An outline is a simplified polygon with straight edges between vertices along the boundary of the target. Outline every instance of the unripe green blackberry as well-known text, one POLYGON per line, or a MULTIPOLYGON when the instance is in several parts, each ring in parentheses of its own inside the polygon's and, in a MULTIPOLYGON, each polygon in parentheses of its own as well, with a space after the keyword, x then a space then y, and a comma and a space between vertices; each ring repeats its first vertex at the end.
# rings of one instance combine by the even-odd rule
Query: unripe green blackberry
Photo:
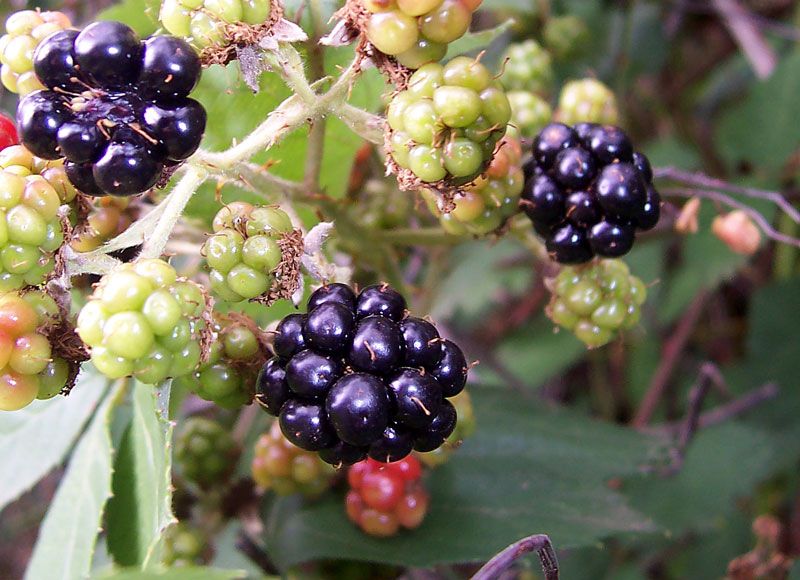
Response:
POLYGON ((175 445, 175 458, 179 473, 186 480, 202 489, 209 489, 224 484, 233 474, 239 455, 239 448, 227 429, 215 421, 201 417, 191 417, 185 421, 179 432, 175 445))
POLYGON ((280 283, 278 268, 284 256, 282 245, 287 238, 295 233, 289 216, 279 208, 272 206, 253 206, 244 202, 236 202, 222 208, 215 216, 213 224, 214 233, 206 240, 202 250, 209 268, 210 285, 215 295, 228 302, 238 302, 267 295, 276 283, 280 283))
POLYGON ((426 64, 437 62, 445 56, 448 43, 455 41, 466 33, 472 21, 472 14, 480 4, 480 0, 396 0, 363 0, 363 5, 369 13, 364 24, 366 37, 376 50, 394 57, 400 65, 410 69, 417 69, 426 64))
POLYGON ((28 405, 35 399, 50 399, 64 389, 71 373, 70 364, 56 352, 50 338, 50 331, 58 327, 60 312, 54 300, 42 291, 34 291, 23 294, 11 292, 0 295, 0 411, 18 410, 28 405))
POLYGON ((76 252, 88 252, 96 249, 112 238, 120 234, 128 228, 134 219, 134 211, 135 206, 128 197, 107 196, 87 198, 91 204, 91 209, 84 222, 76 226, 70 245, 76 252))
POLYGON ((445 213, 438 207, 439 196, 430 190, 423 190, 423 195, 431 212, 438 216, 442 227, 449 233, 455 235, 485 235, 497 230, 513 215, 518 211, 520 197, 524 184, 524 176, 521 164, 522 151, 520 141, 507 135, 498 144, 495 154, 486 171, 471 184, 462 189, 463 194, 454 199, 455 207, 451 212, 445 213))
POLYGON ((587 122, 608 125, 618 125, 619 115, 616 98, 611 89, 597 79, 586 78, 565 83, 561 90, 555 116, 558 121, 568 125, 572 125, 583 122, 587 122))
POLYGON ((633 328, 639 321, 641 316, 640 307, 646 299, 647 288, 639 278, 631 274, 626 264, 619 259, 606 259, 579 266, 564 267, 556 277, 547 281, 547 285, 553 295, 546 311, 548 317, 556 324, 570 331, 590 348, 597 348, 611 341, 617 331, 633 328))
POLYGON ((457 57, 444 65, 431 63, 423 66, 411 76, 407 89, 395 95, 388 108, 387 116, 390 129, 390 150, 394 164, 408 171, 419 181, 433 183, 445 180, 454 184, 467 183, 480 174, 491 161, 496 145, 504 135, 511 114, 509 102, 500 84, 494 80, 486 67, 477 60, 466 57, 457 57))
POLYGON ((527 91, 546 96, 550 92, 553 82, 553 72, 550 54, 539 43, 531 38, 523 42, 510 45, 504 53, 501 59, 503 70, 500 80, 507 90, 518 90, 527 91))
POLYGON ((217 340, 213 340, 208 357, 194 372, 177 380, 205 400, 211 401, 224 408, 235 409, 252 401, 253 389, 259 370, 267 359, 267 353, 257 334, 259 331, 253 322, 238 313, 235 318, 221 320, 216 330, 217 340))
POLYGON ((178 278, 175 269, 165 261, 158 259, 144 259, 128 264, 122 264, 102 278, 88 301, 80 311, 77 328, 79 336, 91 348, 91 361, 100 372, 112 379, 131 376, 146 384, 157 384, 170 377, 179 377, 191 373, 199 364, 201 357, 201 338, 206 329, 203 318, 206 307, 206 299, 203 289, 194 282, 178 278))
POLYGON ((4 87, 11 92, 23 95, 45 88, 33 72, 33 53, 40 42, 52 33, 71 27, 71 22, 65 14, 55 11, 47 12, 24 10, 10 14, 5 23, 6 34, 0 37, 0 79, 4 87))
POLYGON ((251 467, 253 479, 260 488, 283 496, 298 493, 308 497, 317 497, 330 487, 336 474, 335 468, 321 460, 317 453, 302 450, 288 441, 281 431, 278 421, 274 421, 268 433, 261 435, 255 446, 255 453, 251 467))
POLYGON ((429 468, 434 468, 445 463, 455 451, 459 448, 463 441, 474 433, 476 426, 476 421, 473 406, 469 392, 465 390, 450 399, 457 412, 459 419, 455 429, 441 447, 429 452, 414 452, 417 458, 429 468))
POLYGON ((201 49, 214 45, 222 45, 226 44, 225 25, 233 24, 258 25, 267 22, 271 9, 271 0, 163 0, 159 17, 166 30, 172 35, 184 38, 197 48, 201 49))
POLYGON ((590 36, 589 30, 584 20, 578 16, 569 14, 561 16, 551 17, 546 21, 543 32, 544 44, 556 59, 567 59, 575 56, 582 52, 588 41, 590 36))
POLYGON ((553 113, 552 108, 546 100, 531 92, 527 91, 514 90, 506 93, 511 107, 511 125, 515 126, 523 137, 531 139, 545 126, 552 121, 553 113))
POLYGON ((210 562, 213 551, 206 534, 199 528, 191 524, 181 521, 172 525, 165 531, 162 558, 162 563, 168 567, 185 567, 200 566, 210 562))
POLYGON ((54 255, 63 243, 63 229, 58 212, 61 205, 72 200, 77 193, 67 179, 62 165, 57 162, 46 162, 35 157, 22 146, 16 145, 7 148, 0 152, 0 293, 30 286, 39 286, 45 282, 55 266, 54 255))

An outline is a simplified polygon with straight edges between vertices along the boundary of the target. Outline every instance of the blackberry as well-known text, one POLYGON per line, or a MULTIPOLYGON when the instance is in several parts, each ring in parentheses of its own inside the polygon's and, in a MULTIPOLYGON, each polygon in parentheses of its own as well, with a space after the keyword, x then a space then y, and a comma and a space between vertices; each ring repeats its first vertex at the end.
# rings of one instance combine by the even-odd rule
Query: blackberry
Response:
POLYGON ((40 42, 32 57, 34 71, 43 88, 26 95, 18 104, 17 117, 21 141, 35 154, 46 159, 66 159, 67 175, 75 186, 88 195, 130 196, 146 191, 158 183, 166 166, 173 167, 190 156, 199 146, 206 125, 206 114, 201 104, 187 97, 200 77, 200 61, 193 49, 183 40, 167 36, 152 37, 142 42, 128 26, 120 22, 105 21, 92 23, 80 32, 69 30, 58 31, 40 42))
POLYGON ((175 458, 178 470, 184 479, 201 489, 209 489, 223 486, 233 474, 239 455, 239 450, 229 431, 216 421, 201 417, 192 417, 186 420, 178 434, 175 445, 175 458))
POLYGON ((13 121, 4 114, 0 113, 0 151, 10 146, 18 144, 18 136, 16 128, 13 121))
POLYGON ((586 262, 597 256, 613 258, 627 254, 633 246, 636 231, 651 230, 659 220, 661 198, 652 183, 652 170, 646 157, 635 150, 628 136, 619 127, 584 123, 572 127, 559 123, 552 123, 543 129, 533 141, 533 157, 527 170, 521 206, 533 223, 535 229, 545 240, 546 248, 552 259, 560 263, 573 264, 586 262))
POLYGON ((424 519, 429 505, 429 497, 421 482, 422 470, 418 460, 412 456, 389 465, 370 459, 353 465, 348 472, 349 490, 345 499, 345 507, 348 518, 367 534, 379 537, 387 537, 396 534, 401 528, 412 529, 419 527, 424 519))
POLYGON ((192 567, 207 564, 212 560, 213 550, 207 536, 201 529, 190 523, 181 521, 173 524, 164 532, 164 541, 162 557, 162 563, 168 567, 192 567))
POLYGON ((390 146, 393 161, 400 168, 407 171, 419 181, 431 183, 447 180, 455 184, 466 184, 480 174, 493 158, 495 147, 505 133, 511 113, 509 102, 501 85, 493 79, 485 66, 476 60, 465 57, 457 57, 444 65, 432 63, 424 65, 411 76, 407 89, 395 95, 388 108, 387 117, 391 129, 390 146))
POLYGON ((554 278, 547 281, 552 297, 546 311, 553 322, 570 331, 590 348, 596 348, 609 342, 617 331, 634 327, 640 319, 640 308, 646 298, 646 288, 640 279, 631 274, 626 264, 619 259, 601 260, 588 266, 566 267, 554 278))
POLYGON ((279 417, 280 429, 291 443, 308 451, 316 451, 323 460, 334 465, 353 464, 368 455, 383 462, 400 461, 415 448, 431 450, 443 443, 455 427, 456 415, 447 399, 460 393, 466 384, 468 365, 463 353, 453 342, 441 338, 432 323, 408 315, 405 298, 386 284, 367 286, 357 296, 347 285, 335 284, 315 291, 308 300, 309 314, 290 314, 278 325, 274 346, 276 355, 263 366, 256 384, 256 400, 268 414, 279 417))
POLYGON ((553 111, 549 103, 544 99, 533 92, 521 90, 511 90, 507 94, 511 109, 511 119, 510 124, 514 126, 522 136, 531 139, 545 126, 552 121, 553 111))
POLYGON ((443 445, 429 452, 414 452, 416 457, 429 468, 433 468, 443 464, 448 460, 452 453, 458 449, 465 439, 472 435, 476 427, 474 412, 470 396, 467 391, 463 391, 450 400, 457 412, 458 420, 456 427, 446 439, 443 445))
POLYGON ((22 10, 11 14, 6 21, 5 26, 6 34, 0 38, 0 80, 5 88, 11 92, 23 95, 44 88, 34 72, 34 54, 37 47, 44 39, 71 27, 71 22, 65 14, 57 11, 22 10))
POLYGON ((562 123, 569 125, 574 125, 578 123, 594 123, 606 125, 616 125, 619 121, 618 105, 614 94, 606 85, 595 79, 587 78, 566 82, 560 92, 555 118, 562 123))
POLYGON ((271 0, 163 0, 159 17, 166 30, 177 37, 183 37, 192 45, 199 49, 215 45, 226 44, 225 25, 240 23, 250 25, 259 25, 268 22, 271 8, 271 0))
POLYGON ((220 298, 229 302, 236 302, 268 295, 271 290, 283 281, 276 271, 283 258, 282 243, 295 233, 289 216, 277 207, 267 206, 253 206, 241 201, 219 209, 214 219, 213 226, 214 233, 207 239, 201 250, 209 268, 209 275, 212 291, 220 298))
POLYGON ((260 488, 283 496, 298 493, 308 497, 317 497, 327 490, 333 482, 336 472, 329 464, 323 461, 314 453, 302 450, 289 442, 281 431, 277 421, 272 423, 269 432, 261 435, 256 444, 251 469, 253 479, 260 488))
POLYGON ((531 38, 521 43, 509 45, 501 58, 503 72, 500 79, 504 87, 510 91, 526 91, 540 95, 545 96, 551 91, 554 76, 550 54, 538 43, 531 38))
POLYGON ((207 332, 203 318, 206 310, 206 298, 201 287, 190 281, 179 279, 173 267, 160 259, 144 259, 121 265, 103 277, 89 300, 79 312, 77 328, 79 336, 90 348, 92 362, 99 371, 112 379, 131 376, 146 384, 156 384, 170 377, 177 378, 193 372, 201 361, 200 343, 203 333, 207 332))
POLYGON ((587 45, 590 38, 590 31, 585 21, 577 15, 568 14, 559 16, 551 16, 547 18, 542 34, 544 43, 550 53, 558 60, 566 60, 579 55, 587 45))
POLYGON ((88 252, 96 249, 112 238, 124 232, 136 218, 138 208, 136 204, 132 204, 130 198, 108 197, 101 197, 97 198, 90 198, 91 208, 85 220, 76 229, 69 245, 77 252, 88 252))

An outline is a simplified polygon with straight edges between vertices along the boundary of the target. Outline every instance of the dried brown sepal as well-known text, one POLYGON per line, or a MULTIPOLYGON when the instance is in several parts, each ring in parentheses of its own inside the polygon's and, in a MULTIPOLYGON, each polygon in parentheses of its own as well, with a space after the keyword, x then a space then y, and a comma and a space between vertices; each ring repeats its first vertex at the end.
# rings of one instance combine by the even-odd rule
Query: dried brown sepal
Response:
POLYGON ((300 285, 301 267, 301 259, 304 249, 304 242, 301 230, 296 229, 282 235, 278 243, 281 250, 281 261, 273 272, 275 280, 266 294, 250 299, 250 302, 255 302, 268 306, 282 299, 290 299, 300 285))
POLYGON ((223 23, 222 28, 224 41, 219 45, 214 45, 207 47, 200 52, 200 58, 202 65, 206 67, 216 64, 225 65, 237 59, 237 48, 260 45, 263 40, 272 34, 275 27, 283 19, 284 11, 283 2, 272 0, 270 13, 268 19, 261 24, 253 25, 242 23, 223 23))
POLYGON ((65 253, 69 247, 69 243, 73 238, 74 235, 73 228, 69 219, 69 211, 61 211, 65 209, 63 205, 59 210, 58 216, 61 224, 63 235, 63 241, 60 247, 53 255, 54 263, 54 267, 52 271, 47 277, 45 281, 45 287, 50 282, 62 278, 66 272, 67 264, 67 260, 65 253))
MULTIPOLYGON (((200 360, 200 364, 206 363, 209 359, 211 348, 216 339, 215 330, 215 322, 213 316, 213 312, 214 300, 203 285, 196 284, 202 293, 204 300, 204 306, 203 311, 200 317, 204 323, 199 332, 199 344, 201 353, 200 360)), ((185 279, 179 279, 179 281, 188 281, 185 279)))

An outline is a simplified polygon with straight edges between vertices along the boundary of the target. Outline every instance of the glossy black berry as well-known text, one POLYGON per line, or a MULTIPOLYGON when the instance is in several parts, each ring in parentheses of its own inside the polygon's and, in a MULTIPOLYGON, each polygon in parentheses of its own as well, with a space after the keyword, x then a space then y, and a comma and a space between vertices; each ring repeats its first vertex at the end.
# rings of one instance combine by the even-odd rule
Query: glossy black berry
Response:
POLYGON ((366 373, 355 373, 343 377, 332 387, 327 397, 325 407, 336 434, 341 440, 355 446, 367 446, 381 436, 388 424, 389 419, 390 403, 386 385, 379 379, 366 373))
POLYGON ((281 430, 288 440, 296 446, 309 451, 318 451, 336 444, 336 437, 322 405, 314 403, 305 402, 297 399, 290 399, 282 407, 279 418, 279 422, 281 430))
POLYGON ((318 354, 310 350, 304 350, 293 356, 286 366, 286 381, 290 389, 297 395, 308 398, 324 398, 328 391, 339 378, 343 371, 342 363, 335 359, 318 354))
POLYGON ((423 367, 429 369, 436 365, 441 358, 442 354, 440 335, 432 323, 420 318, 409 316, 400 323, 400 329, 404 338, 405 365, 409 367, 423 367))
POLYGON ((102 196, 107 195, 100 188, 94 178, 93 171, 93 167, 91 163, 79 164, 67 161, 65 163, 65 171, 68 178, 75 188, 87 195, 94 196, 102 196))
POLYGON ((67 160, 77 163, 95 162, 102 154, 107 143, 106 137, 95 124, 89 124, 75 121, 64 123, 57 131, 57 141, 60 152, 67 160))
POLYGON ((303 330, 303 334, 309 345, 315 349, 325 353, 337 353, 345 351, 352 336, 355 325, 352 311, 341 304, 331 302, 319 306, 308 314, 303 330))
POLYGON ((414 440, 412 434, 397 426, 387 426, 382 436, 370 446, 368 453, 370 457, 376 461, 387 463, 398 461, 409 455, 413 448, 414 440))
POLYGON ((627 254, 633 246, 635 236, 634 227, 627 225, 620 225, 604 220, 599 222, 589 230, 588 239, 593 252, 603 257, 618 257, 627 254))
POLYGON ((541 175, 527 182, 523 191, 521 206, 530 219, 544 225, 554 224, 563 220, 565 208, 564 209, 565 198, 564 194, 555 182, 549 176, 541 175))
POLYGON ((270 415, 278 416, 283 405, 290 397, 291 393, 288 385, 285 379, 286 374, 285 369, 281 366, 280 359, 274 357, 265 363, 259 373, 256 384, 255 395, 255 399, 270 415))
POLYGON ((142 66, 138 81, 139 86, 148 96, 175 97, 186 97, 196 85, 200 77, 201 65, 198 55, 187 42, 179 38, 171 36, 154 36, 142 42, 142 66))
POLYGON ((333 283, 322 286, 313 292, 309 298, 307 304, 308 311, 312 311, 319 305, 329 302, 336 302, 341 304, 351 310, 355 310, 356 295, 348 285, 340 283, 333 283))
POLYGON ((402 363, 404 343, 401 331, 397 323, 384 317, 373 315, 362 319, 357 324, 347 359, 354 369, 374 374, 386 374, 396 369, 402 363))
POLYGON ((562 187, 572 190, 581 189, 589 185, 595 175, 595 163, 591 154, 587 151, 578 147, 572 147, 559 152, 556 157, 553 171, 555 179, 562 187))
POLYGON ((639 172, 643 180, 648 184, 652 182, 653 176, 652 168, 648 158, 643 154, 639 152, 634 152, 632 159, 634 165, 639 172))
POLYGON ((456 344, 449 340, 443 340, 440 344, 442 354, 439 363, 429 371, 440 386, 444 397, 453 397, 462 391, 466 383, 469 366, 463 352, 456 344))
POLYGON ((395 321, 400 321, 405 314, 407 305, 403 296, 386 284, 375 284, 377 285, 368 286, 362 290, 358 297, 356 305, 356 313, 359 318, 374 315, 378 315, 383 316, 395 321))
POLYGON ((206 126, 207 115, 201 104, 193 99, 186 98, 174 103, 157 104, 153 103, 147 105, 142 112, 142 125, 149 134, 156 139, 166 158, 176 161, 184 160, 194 153, 200 145, 206 126))
POLYGON ((593 256, 591 249, 588 242, 585 230, 570 224, 565 224, 558 228, 545 242, 546 248, 552 259, 558 262, 566 264, 573 264, 586 262, 590 260, 593 256))
POLYGON ((35 155, 41 158, 50 160, 59 158, 57 135, 59 128, 70 119, 70 114, 60 96, 54 92, 42 90, 31 93, 26 96, 19 102, 16 117, 19 136, 23 145, 35 155))
POLYGON ((416 369, 405 368, 389 379, 388 385, 395 411, 394 419, 399 425, 412 429, 419 429, 425 427, 431 422, 438 412, 443 399, 442 388, 436 379, 428 373, 424 374, 416 369))
POLYGON ((594 123, 583 122, 574 125, 573 129, 584 147, 584 148, 588 147, 588 142, 589 136, 592 130, 599 126, 598 124, 594 123))
POLYGON ((448 400, 444 400, 438 413, 427 427, 414 433, 413 448, 418 451, 423 452, 433 451, 441 446, 454 430, 457 422, 457 413, 455 408, 448 400))
POLYGON ((657 190, 649 183, 646 187, 646 196, 644 204, 637 216, 636 221, 638 227, 643 230, 648 230, 653 228, 658 223, 660 216, 661 197, 657 190))
POLYGON ((152 153, 143 139, 132 140, 114 139, 107 147, 103 155, 95 164, 93 168, 93 176, 98 186, 105 192, 111 195, 122 196, 128 196, 138 194, 147 190, 154 186, 163 172, 163 164, 155 159, 152 153))
POLYGON ((305 315, 296 313, 286 316, 279 324, 275 332, 273 347, 276 354, 284 360, 290 359, 293 355, 306 347, 305 340, 303 334, 303 328, 305 324, 305 315))
POLYGON ((103 88, 118 88, 133 83, 137 78, 141 69, 142 44, 132 29, 121 22, 109 21, 91 23, 79 33, 74 42, 74 58, 82 74, 103 88))
POLYGON ((566 202, 566 217, 572 223, 578 226, 586 228, 590 227, 596 223, 601 219, 602 215, 599 205, 592 194, 586 191, 577 191, 568 196, 566 202))
POLYGON ((34 53, 33 63, 35 74, 44 85, 51 89, 60 89, 72 92, 81 92, 86 89, 86 84, 80 80, 80 72, 76 69, 73 48, 74 42, 79 33, 75 30, 67 29, 53 33, 41 42, 34 53))
POLYGON ((616 217, 625 220, 634 220, 644 205, 647 195, 644 182, 633 165, 626 163, 614 163, 603 168, 594 186, 594 193, 602 209, 607 216, 616 217))
POLYGON ((572 128, 560 123, 551 123, 542 129, 533 141, 533 152, 534 158, 539 166, 543 169, 548 170, 553 167, 557 156, 560 151, 578 145, 579 141, 578 137, 572 128))
POLYGON ((353 465, 365 459, 367 456, 368 447, 358 446, 351 445, 342 441, 340 441, 333 446, 319 451, 319 457, 328 464, 333 465, 337 467, 353 465))
POLYGON ((611 126, 598 126, 591 131, 588 137, 587 146, 589 150, 598 162, 602 164, 608 164, 616 161, 627 162, 632 160, 633 152, 633 148, 629 138, 622 130, 617 127, 611 126))

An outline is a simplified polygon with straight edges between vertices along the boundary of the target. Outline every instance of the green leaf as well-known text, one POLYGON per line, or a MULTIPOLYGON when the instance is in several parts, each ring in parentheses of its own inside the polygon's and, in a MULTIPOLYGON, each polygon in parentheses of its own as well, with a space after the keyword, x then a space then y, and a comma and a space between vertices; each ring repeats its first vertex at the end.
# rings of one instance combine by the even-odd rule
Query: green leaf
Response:
POLYGON ((99 13, 96 20, 114 20, 123 22, 135 30, 141 37, 145 37, 154 33, 160 26, 159 18, 160 0, 124 0, 99 13))
POLYGON ((605 537, 625 532, 653 531, 653 524, 627 504, 625 499, 606 485, 609 477, 634 473, 661 444, 659 440, 588 419, 576 413, 548 408, 543 404, 503 390, 476 388, 473 392, 478 428, 446 465, 432 472, 426 484, 431 494, 430 512, 420 529, 400 534, 389 542, 364 535, 347 521, 341 496, 305 506, 292 499, 279 499, 266 518, 265 539, 270 556, 283 568, 309 560, 328 558, 363 560, 417 566, 485 560, 514 541, 532 533, 548 533, 558 548, 590 545, 605 537))
POLYGON ((450 59, 456 56, 486 48, 495 40, 501 36, 514 25, 513 19, 509 19, 494 27, 476 32, 468 32, 463 36, 457 40, 449 44, 445 60, 450 59))
POLYGON ((160 538, 164 530, 175 520, 171 508, 171 449, 169 444, 173 426, 157 411, 155 390, 150 386, 135 383, 133 390, 133 418, 123 437, 114 465, 113 496, 108 505, 107 527, 108 531, 107 541, 109 550, 117 564, 124 566, 142 566, 159 561, 160 538))
POLYGON ((108 575, 103 575, 97 578, 103 580, 234 580, 248 577, 246 573, 240 570, 227 570, 205 567, 186 567, 184 568, 174 568, 158 571, 124 570, 120 570, 108 575))
POLYGON ((109 427, 112 411, 117 403, 122 389, 121 385, 108 394, 94 416, 87 430, 77 445, 64 476, 41 526, 35 548, 25 575, 25 580, 71 580, 88 576, 105 505, 111 494, 112 466, 113 451, 109 427))
POLYGON ((24 409, 13 413, 0 413, 0 463, 3 467, 0 471, 0 510, 30 488, 62 461, 74 442, 107 386, 107 380, 87 367, 69 397, 56 397, 47 401, 36 401, 24 409))

